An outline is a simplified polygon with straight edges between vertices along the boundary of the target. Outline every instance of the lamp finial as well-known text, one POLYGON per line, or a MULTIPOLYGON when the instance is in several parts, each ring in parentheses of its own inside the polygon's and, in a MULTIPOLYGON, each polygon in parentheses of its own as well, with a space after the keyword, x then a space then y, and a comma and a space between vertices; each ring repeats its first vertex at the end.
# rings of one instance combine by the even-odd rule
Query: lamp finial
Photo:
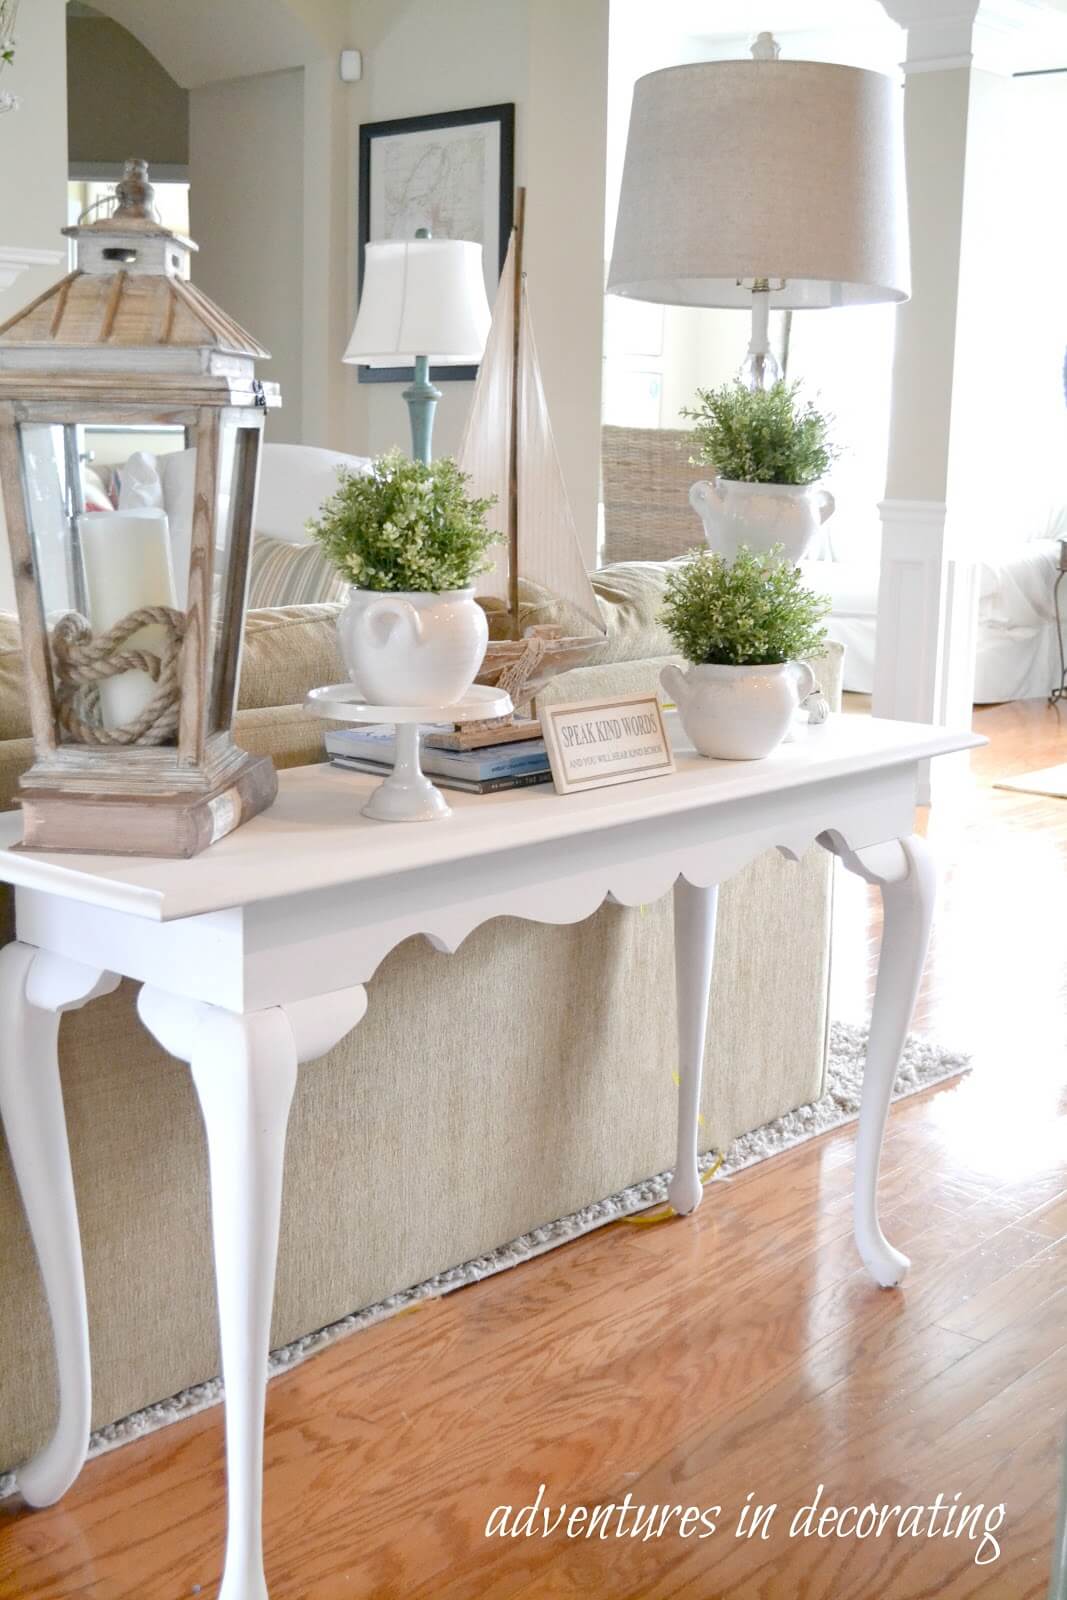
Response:
POLYGON ((768 31, 761 31, 749 49, 754 60, 778 60, 781 54, 781 47, 774 38, 772 33, 768 31))

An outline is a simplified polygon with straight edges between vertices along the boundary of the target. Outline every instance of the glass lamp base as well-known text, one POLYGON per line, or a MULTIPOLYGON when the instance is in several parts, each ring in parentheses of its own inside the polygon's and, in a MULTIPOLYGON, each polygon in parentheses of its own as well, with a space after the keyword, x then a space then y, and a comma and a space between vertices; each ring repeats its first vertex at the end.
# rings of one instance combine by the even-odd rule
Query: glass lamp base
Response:
POLYGON ((757 352, 750 349, 740 369, 739 378, 746 388, 753 392, 770 390, 781 377, 781 369, 774 355, 769 350, 757 352))

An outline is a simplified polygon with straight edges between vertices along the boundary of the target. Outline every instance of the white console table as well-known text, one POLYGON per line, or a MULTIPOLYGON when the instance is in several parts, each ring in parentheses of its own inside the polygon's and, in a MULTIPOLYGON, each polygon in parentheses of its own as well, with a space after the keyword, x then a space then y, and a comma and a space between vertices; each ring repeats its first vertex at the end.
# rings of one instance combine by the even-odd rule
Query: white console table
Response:
POLYGON ((679 770, 669 777, 563 797, 534 788, 481 797, 455 794, 451 819, 434 825, 380 824, 359 814, 374 780, 323 766, 284 772, 275 807, 189 862, 18 852, 18 814, 0 818, 0 880, 16 885, 18 939, 0 954, 0 1107, 52 1314, 59 1385, 59 1418, 52 1440, 18 1475, 23 1495, 33 1504, 52 1504, 73 1483, 85 1459, 90 1422, 90 1359, 80 1242, 57 1061, 59 1017, 112 990, 123 976, 140 981, 139 1016, 165 1049, 190 1065, 207 1132, 226 1415, 229 1521, 221 1600, 266 1600, 261 1521, 263 1418, 286 1128, 298 1066, 327 1052, 364 1015, 367 984, 387 952, 415 933, 450 952, 477 926, 503 914, 562 924, 586 918, 609 897, 632 906, 674 892, 680 1081, 677 1162, 669 1193, 676 1211, 689 1214, 700 1203, 696 1131, 719 883, 771 847, 794 859, 816 841, 881 890, 886 915, 856 1148, 855 1233, 861 1257, 878 1284, 897 1285, 909 1263, 881 1234, 875 1192, 889 1098, 922 970, 934 901, 934 874, 923 842, 912 834, 919 765, 931 757, 984 743, 973 734, 839 715, 754 763, 709 762, 688 753, 677 719, 670 719, 679 770))

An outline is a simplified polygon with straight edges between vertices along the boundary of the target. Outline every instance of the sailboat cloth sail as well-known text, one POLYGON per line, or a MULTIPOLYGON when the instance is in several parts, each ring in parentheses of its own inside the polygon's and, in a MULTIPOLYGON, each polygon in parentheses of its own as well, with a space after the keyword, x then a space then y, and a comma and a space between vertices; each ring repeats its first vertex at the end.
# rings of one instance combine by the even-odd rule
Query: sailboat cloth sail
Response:
POLYGON ((582 555, 554 441, 524 284, 522 289, 523 313, 520 326, 521 372, 518 454, 518 558, 520 575, 578 608, 598 633, 606 631, 582 555))
MULTIPOLYGON (((518 428, 517 533, 519 575, 570 604, 586 618, 592 632, 604 633, 604 622, 582 557, 557 455, 540 370, 524 282, 521 293, 519 424, 518 428)), ((493 320, 459 457, 461 468, 471 476, 473 494, 499 496, 490 518, 504 516, 494 525, 506 527, 513 353, 514 278, 511 243, 494 309, 493 320)), ((477 593, 508 600, 508 552, 506 540, 489 551, 495 567, 477 580, 477 593)))
POLYGON ((514 286, 514 241, 512 237, 495 299, 491 326, 480 366, 464 435, 457 457, 459 466, 469 477, 468 491, 472 496, 496 499, 487 516, 488 527, 499 530, 501 539, 490 547, 485 558, 494 564, 476 578, 476 594, 508 602, 509 560, 507 533, 515 303, 514 286))

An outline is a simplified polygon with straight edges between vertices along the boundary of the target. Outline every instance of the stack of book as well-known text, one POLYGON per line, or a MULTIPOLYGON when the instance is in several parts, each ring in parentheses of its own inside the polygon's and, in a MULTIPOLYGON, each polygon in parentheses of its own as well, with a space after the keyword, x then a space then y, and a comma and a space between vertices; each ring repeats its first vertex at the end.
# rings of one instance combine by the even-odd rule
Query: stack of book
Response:
MULTIPOLYGON (((544 739, 531 739, 459 750, 435 747, 423 738, 419 757, 423 771, 439 786, 480 794, 546 783, 552 779, 544 739)), ((326 735, 326 747, 335 765, 384 777, 391 771, 395 755, 394 728, 390 725, 338 729, 326 735)), ((424 735, 439 731, 428 727, 423 729, 424 735)))

